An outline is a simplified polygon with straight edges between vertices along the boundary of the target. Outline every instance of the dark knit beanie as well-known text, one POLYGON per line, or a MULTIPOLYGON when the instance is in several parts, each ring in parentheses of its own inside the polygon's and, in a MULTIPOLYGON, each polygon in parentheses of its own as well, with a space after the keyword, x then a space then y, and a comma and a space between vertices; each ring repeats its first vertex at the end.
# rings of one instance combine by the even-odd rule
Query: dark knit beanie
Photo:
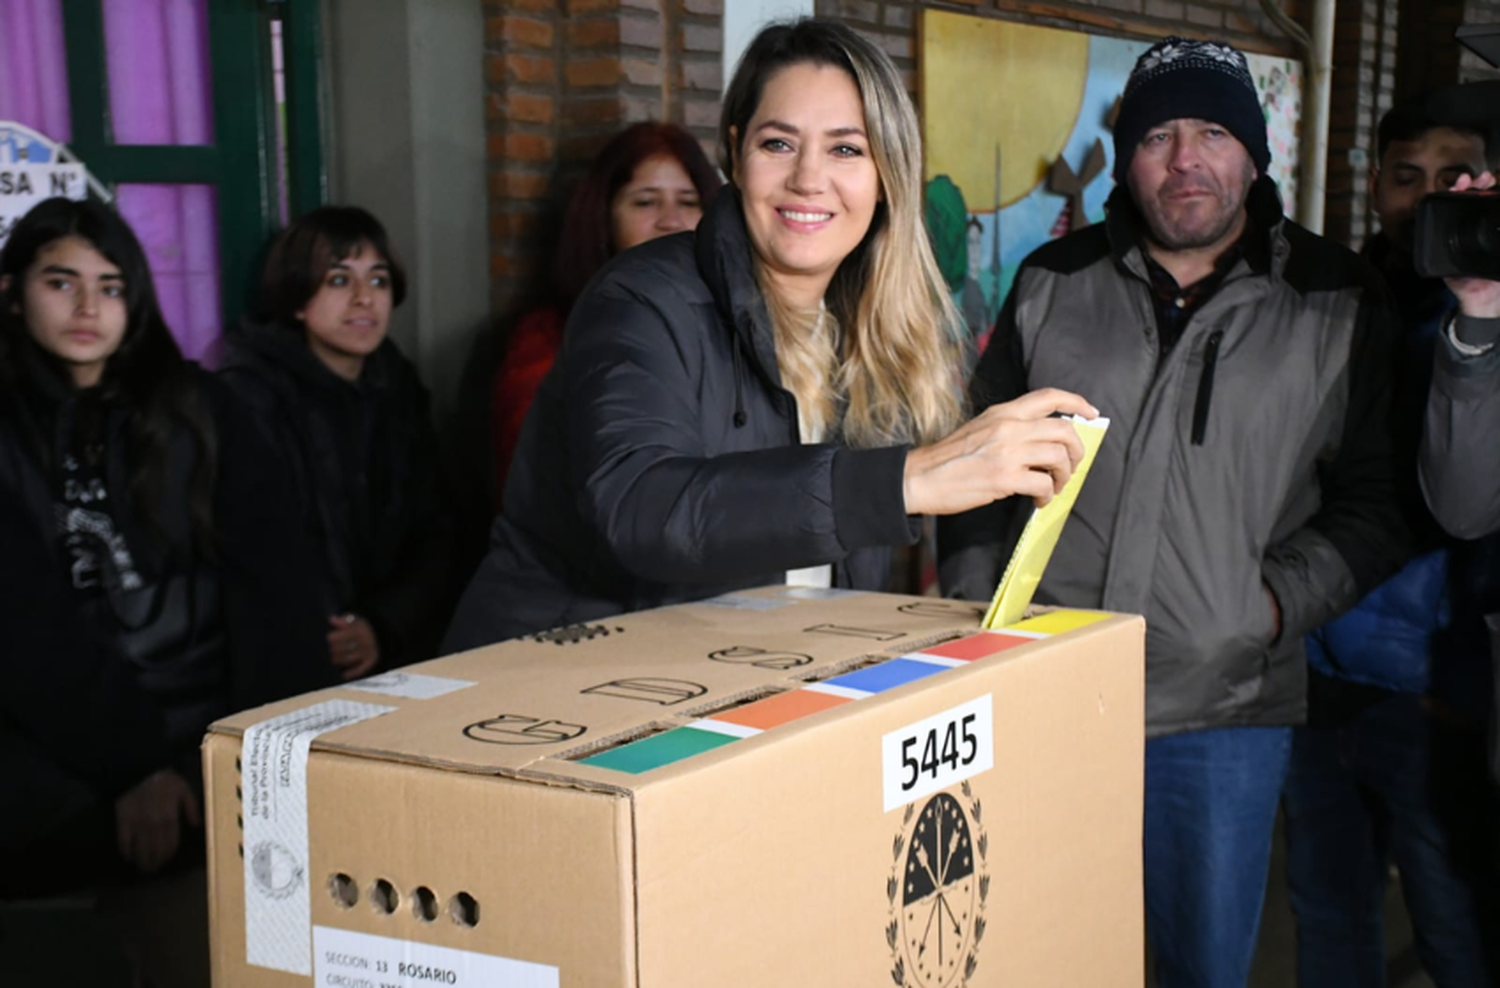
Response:
POLYGON ((1115 162, 1114 173, 1117 183, 1123 184, 1135 151, 1148 130, 1173 119, 1203 119, 1223 125, 1246 149, 1259 174, 1266 174, 1270 159, 1265 118, 1244 54, 1224 43, 1191 40, 1173 36, 1158 42, 1141 55, 1127 81, 1114 130, 1115 162))

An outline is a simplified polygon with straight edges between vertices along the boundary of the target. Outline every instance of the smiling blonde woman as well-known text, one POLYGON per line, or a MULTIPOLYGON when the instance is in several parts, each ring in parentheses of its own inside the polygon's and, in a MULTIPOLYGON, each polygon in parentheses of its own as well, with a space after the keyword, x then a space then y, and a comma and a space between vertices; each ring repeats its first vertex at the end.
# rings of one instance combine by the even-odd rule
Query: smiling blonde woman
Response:
POLYGON ((465 594, 444 646, 451 651, 553 627, 763 584, 789 582, 867 589, 884 587, 891 547, 916 540, 920 514, 956 512, 1018 493, 1045 501, 1067 480, 1082 453, 1072 427, 1052 413, 1096 414, 1084 399, 1056 390, 1027 395, 963 425, 958 324, 921 226, 919 137, 913 107, 888 56, 834 21, 807 19, 765 28, 746 51, 728 91, 720 130, 722 163, 731 180, 693 232, 663 237, 620 256, 601 272, 571 312, 562 351, 525 424, 489 555, 465 594))

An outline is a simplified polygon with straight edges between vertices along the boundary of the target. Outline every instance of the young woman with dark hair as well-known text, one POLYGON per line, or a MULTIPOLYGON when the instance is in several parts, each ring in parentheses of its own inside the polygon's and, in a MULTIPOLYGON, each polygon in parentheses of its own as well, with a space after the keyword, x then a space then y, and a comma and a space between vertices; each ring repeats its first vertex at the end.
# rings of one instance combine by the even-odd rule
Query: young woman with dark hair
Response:
POLYGON ((836 21, 813 18, 767 27, 750 43, 726 94, 720 128, 721 163, 731 178, 693 234, 661 238, 617 256, 590 284, 571 311, 565 343, 528 416, 490 550, 461 601, 445 643, 454 650, 555 627, 776 582, 880 590, 889 575, 890 547, 916 541, 919 514, 954 514, 1013 494, 1048 500, 1066 481, 1083 453, 1074 426, 1052 413, 1097 414, 1083 398, 1056 390, 1029 394, 965 422, 960 380, 964 332, 922 226, 920 130, 900 72, 881 48, 836 21))
POLYGON ((453 571, 454 533, 448 494, 438 461, 427 393, 415 371, 388 336, 391 311, 405 299, 406 275, 378 219, 357 207, 323 207, 298 219, 274 241, 265 263, 257 316, 230 338, 220 377, 256 411, 293 476, 305 531, 322 560, 319 604, 326 618, 327 657, 343 679, 356 679, 373 671, 433 657, 457 589, 453 571))
POLYGON ((546 300, 522 316, 512 329, 494 386, 493 419, 497 494, 502 492, 525 416, 540 383, 556 359, 567 317, 574 301, 597 272, 615 254, 660 236, 694 228, 723 182, 694 137, 677 125, 645 121, 626 128, 604 147, 571 197, 551 270, 546 300))
POLYGON ((0 816, 0 893, 25 894, 117 879, 201 858, 199 744, 209 722, 226 713, 321 685, 319 615, 305 600, 307 563, 270 449, 223 387, 183 358, 160 313, 146 257, 126 222, 101 204, 51 198, 20 220, 0 255, 0 484, 8 524, 32 534, 6 537, 0 563, 6 648, 0 650, 0 763, 0 803, 13 810, 0 816))

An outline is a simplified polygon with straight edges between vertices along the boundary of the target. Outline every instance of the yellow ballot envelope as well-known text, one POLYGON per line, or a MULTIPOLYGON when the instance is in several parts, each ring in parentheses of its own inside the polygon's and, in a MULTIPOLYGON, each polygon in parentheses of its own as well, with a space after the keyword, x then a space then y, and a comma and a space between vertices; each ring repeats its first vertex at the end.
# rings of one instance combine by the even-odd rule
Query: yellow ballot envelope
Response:
POLYGON ((1030 603, 1109 426, 1108 418, 1086 419, 1075 416, 1071 418, 1084 446, 1083 459, 1063 489, 1044 507, 1035 509, 1023 531, 994 596, 983 625, 986 630, 1009 626, 1021 620, 1030 603))

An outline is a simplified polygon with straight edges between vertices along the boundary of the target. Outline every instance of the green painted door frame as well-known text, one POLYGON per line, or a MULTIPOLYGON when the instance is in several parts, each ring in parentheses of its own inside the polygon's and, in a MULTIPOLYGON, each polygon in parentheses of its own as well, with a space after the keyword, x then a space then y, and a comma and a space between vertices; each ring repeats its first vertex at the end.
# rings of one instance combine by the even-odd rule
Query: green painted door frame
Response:
POLYGON ((321 133, 320 30, 317 0, 207 0, 210 69, 213 98, 214 144, 202 146, 115 145, 110 123, 106 53, 101 0, 66 0, 63 6, 74 151, 95 177, 110 187, 120 183, 190 183, 216 186, 220 244, 221 290, 224 326, 233 323, 250 305, 260 250, 279 225, 279 189, 270 23, 281 18, 286 76, 288 198, 293 215, 320 204, 327 198, 321 133))

